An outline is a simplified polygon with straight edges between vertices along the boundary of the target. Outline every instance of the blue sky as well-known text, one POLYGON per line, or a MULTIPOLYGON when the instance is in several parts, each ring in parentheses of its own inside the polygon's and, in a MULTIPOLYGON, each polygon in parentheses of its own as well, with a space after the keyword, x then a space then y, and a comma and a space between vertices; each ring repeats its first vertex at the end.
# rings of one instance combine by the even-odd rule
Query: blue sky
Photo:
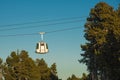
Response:
POLYGON ((44 42, 45 40, 48 44, 49 48, 49 53, 48 53, 44 55, 36 54, 35 51, 36 43, 40 41, 40 35, 22 36, 14 36, 0 37, 0 57, 5 60, 9 54, 10 56, 11 51, 17 51, 17 49, 21 50, 25 50, 29 52, 29 56, 33 58, 33 59, 40 58, 44 58, 49 67, 54 61, 57 65, 58 76, 64 80, 66 80, 70 75, 74 74, 79 77, 84 72, 88 72, 86 71, 86 67, 84 64, 80 64, 77 60, 81 58, 80 53, 82 53, 81 48, 80 50, 80 45, 85 43, 84 32, 83 33, 84 27, 84 25, 86 21, 87 16, 89 16, 90 9, 94 7, 99 1, 103 1, 107 3, 115 8, 117 8, 120 1, 118 0, 0 0, 0 35, 7 35, 26 34, 37 33, 43 31, 45 32, 50 31, 59 30, 72 27, 81 27, 78 29, 67 30, 62 32, 57 32, 49 34, 45 34, 44 37, 44 42), (40 23, 30 24, 25 25, 5 26, 4 25, 27 23, 31 23, 29 22, 40 22, 40 23), (18 29, 8 30, 7 29, 15 28, 17 27, 18 29), (55 25, 48 25, 50 24, 54 24, 56 23, 60 23, 55 25), (64 18, 70 18, 69 20, 65 20, 64 18), (57 21, 58 19, 62 19, 61 21, 57 21), (47 22, 41 22, 39 21, 49 21, 47 22), (70 23, 65 23, 63 22, 69 22, 70 23), (76 19, 72 17, 77 17, 76 19), (82 20, 78 22, 77 20, 82 20), (22 28, 18 28, 19 27, 23 27, 22 28), (25 27, 27 27, 28 28, 23 28, 25 27), (5 29, 4 31, 1 30, 5 29), (65 24, 59 24, 63 23, 65 24))

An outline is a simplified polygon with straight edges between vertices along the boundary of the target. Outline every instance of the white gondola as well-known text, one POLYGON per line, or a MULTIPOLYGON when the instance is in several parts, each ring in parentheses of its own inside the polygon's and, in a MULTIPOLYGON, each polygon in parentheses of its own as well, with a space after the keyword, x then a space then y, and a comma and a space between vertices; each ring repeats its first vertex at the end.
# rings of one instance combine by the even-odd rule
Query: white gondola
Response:
POLYGON ((36 49, 36 53, 42 53, 40 54, 48 53, 48 47, 47 43, 43 42, 39 42, 38 44, 37 42, 36 49))
POLYGON ((47 43, 43 41, 43 34, 45 34, 45 32, 41 32, 40 35, 41 33, 41 37, 42 41, 38 42, 36 46, 36 51, 35 52, 39 54, 43 54, 48 53, 48 47, 47 43))

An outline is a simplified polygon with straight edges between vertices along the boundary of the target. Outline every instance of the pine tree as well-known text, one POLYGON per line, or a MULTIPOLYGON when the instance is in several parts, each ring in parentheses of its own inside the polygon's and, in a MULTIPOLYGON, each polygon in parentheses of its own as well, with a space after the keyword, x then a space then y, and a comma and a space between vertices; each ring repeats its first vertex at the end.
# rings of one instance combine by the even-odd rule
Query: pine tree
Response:
MULTIPOLYGON (((11 52, 10 56, 7 57, 6 62, 5 64, 4 62, 3 69, 3 73, 4 71, 3 75, 5 78, 5 80, 58 80, 58 76, 56 75, 57 73, 56 67, 56 63, 53 63, 50 68, 47 65, 44 59, 43 58, 41 59, 36 59, 35 61, 30 57, 29 56, 27 51, 23 50, 20 53, 16 52, 12 51, 14 52, 11 52)), ((0 62, 2 65, 2 61, 0 58, 0 62)))
POLYGON ((2 59, 0 57, 0 80, 2 80, 2 59))
POLYGON ((50 68, 51 74, 50 78, 51 76, 51 80, 58 80, 57 71, 56 67, 56 63, 53 63, 50 68))
POLYGON ((80 55, 83 56, 83 59, 80 60, 80 62, 85 63, 87 66, 93 79, 96 80, 98 79, 98 74, 102 74, 101 75, 102 80, 119 80, 120 78, 118 75, 119 75, 120 70, 119 65, 120 67, 120 60, 119 62, 120 54, 120 47, 119 49, 120 43, 120 20, 119 9, 116 11, 110 6, 107 4, 103 2, 101 2, 97 4, 96 5, 93 9, 91 9, 90 15, 87 19, 87 23, 85 25, 85 37, 88 42, 84 45, 81 46, 81 47, 84 52, 84 53, 80 55))
POLYGON ((53 63, 50 68, 52 72, 56 75, 57 75, 56 63, 53 63))
POLYGON ((43 58, 41 59, 37 59, 36 61, 39 71, 39 72, 41 76, 41 80, 50 80, 50 70, 47 65, 44 59, 43 58))
POLYGON ((29 80, 27 79, 32 80, 38 80, 41 78, 39 77, 40 75, 37 69, 38 69, 33 60, 29 57, 27 52, 23 50, 23 52, 22 50, 20 54, 19 54, 15 52, 12 52, 10 56, 8 56, 8 58, 6 60, 6 66, 4 68, 4 72, 5 72, 4 76, 6 80, 29 80))
POLYGON ((66 79, 69 80, 80 80, 80 78, 76 77, 73 73, 72 76, 66 79))
POLYGON ((81 77, 80 80, 88 80, 88 74, 87 76, 84 72, 82 75, 82 79, 81 77))

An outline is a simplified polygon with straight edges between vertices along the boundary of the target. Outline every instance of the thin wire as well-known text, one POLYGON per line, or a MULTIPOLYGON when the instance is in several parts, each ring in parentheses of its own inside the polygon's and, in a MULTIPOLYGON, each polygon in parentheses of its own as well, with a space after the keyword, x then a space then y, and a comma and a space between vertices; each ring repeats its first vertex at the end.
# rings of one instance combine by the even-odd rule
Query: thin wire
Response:
POLYGON ((81 27, 72 27, 70 28, 61 29, 57 30, 51 31, 46 32, 47 34, 52 33, 60 32, 70 30, 77 29, 81 27))
POLYGON ((0 25, 0 28, 4 27, 13 26, 19 26, 23 25, 34 24, 39 23, 48 22, 61 21, 65 20, 76 19, 85 18, 87 16, 83 16, 81 17, 76 17, 66 18, 62 18, 58 19, 48 20, 36 21, 32 22, 20 23, 14 24, 4 25, 0 25))
POLYGON ((0 37, 7 37, 20 36, 28 36, 33 35, 37 35, 39 33, 30 33, 28 34, 19 34, 7 35, 0 35, 0 37))
POLYGON ((17 27, 4 29, 0 29, 0 31, 6 31, 20 29, 18 30, 22 29, 33 28, 40 27, 53 25, 62 24, 73 23, 82 21, 86 21, 84 20, 75 20, 73 21, 69 21, 63 22, 59 22, 46 24, 34 26, 27 26, 17 27))
MULTIPOLYGON (((47 34, 59 32, 71 30, 80 28, 79 29, 82 27, 72 27, 70 28, 61 29, 57 30, 50 31, 44 32, 47 34)), ((38 31, 37 33, 24 34, 20 34, 8 35, 0 35, 0 37, 13 37, 18 36, 16 37, 21 36, 25 36, 38 35, 38 31)))

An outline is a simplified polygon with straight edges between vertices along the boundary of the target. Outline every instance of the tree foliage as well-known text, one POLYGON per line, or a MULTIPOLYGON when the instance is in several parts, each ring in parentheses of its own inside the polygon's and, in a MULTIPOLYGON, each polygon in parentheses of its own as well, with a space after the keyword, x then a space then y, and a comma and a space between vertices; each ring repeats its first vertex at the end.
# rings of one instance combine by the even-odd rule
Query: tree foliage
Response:
POLYGON ((81 78, 76 77, 73 73, 72 76, 67 78, 67 80, 90 80, 88 79, 88 75, 85 74, 85 73, 83 73, 81 78))
POLYGON ((72 76, 67 79, 68 80, 79 80, 81 79, 77 77, 73 74, 72 76))
MULTIPOLYGON (((3 73, 5 80, 58 80, 58 78, 57 73, 51 72, 52 70, 53 69, 49 68, 44 60, 45 59, 36 59, 35 61, 30 57, 29 56, 27 51, 23 50, 19 53, 13 52, 10 54, 11 55, 7 57, 6 62, 4 65, 3 70, 4 72, 3 73)), ((57 72, 56 70, 56 66, 54 66, 54 71, 57 72)))
POLYGON ((120 59, 120 7, 116 10, 115 10, 109 5, 103 2, 99 2, 101 3, 96 4, 94 8, 91 9, 90 15, 87 19, 87 21, 85 25, 85 37, 87 41, 87 43, 83 45, 81 45, 81 47, 84 52, 84 53, 80 55, 84 57, 79 61, 86 64, 91 75, 91 77, 95 79, 96 80, 98 79, 98 76, 101 76, 101 79, 104 80, 119 80, 120 78, 120 59))

